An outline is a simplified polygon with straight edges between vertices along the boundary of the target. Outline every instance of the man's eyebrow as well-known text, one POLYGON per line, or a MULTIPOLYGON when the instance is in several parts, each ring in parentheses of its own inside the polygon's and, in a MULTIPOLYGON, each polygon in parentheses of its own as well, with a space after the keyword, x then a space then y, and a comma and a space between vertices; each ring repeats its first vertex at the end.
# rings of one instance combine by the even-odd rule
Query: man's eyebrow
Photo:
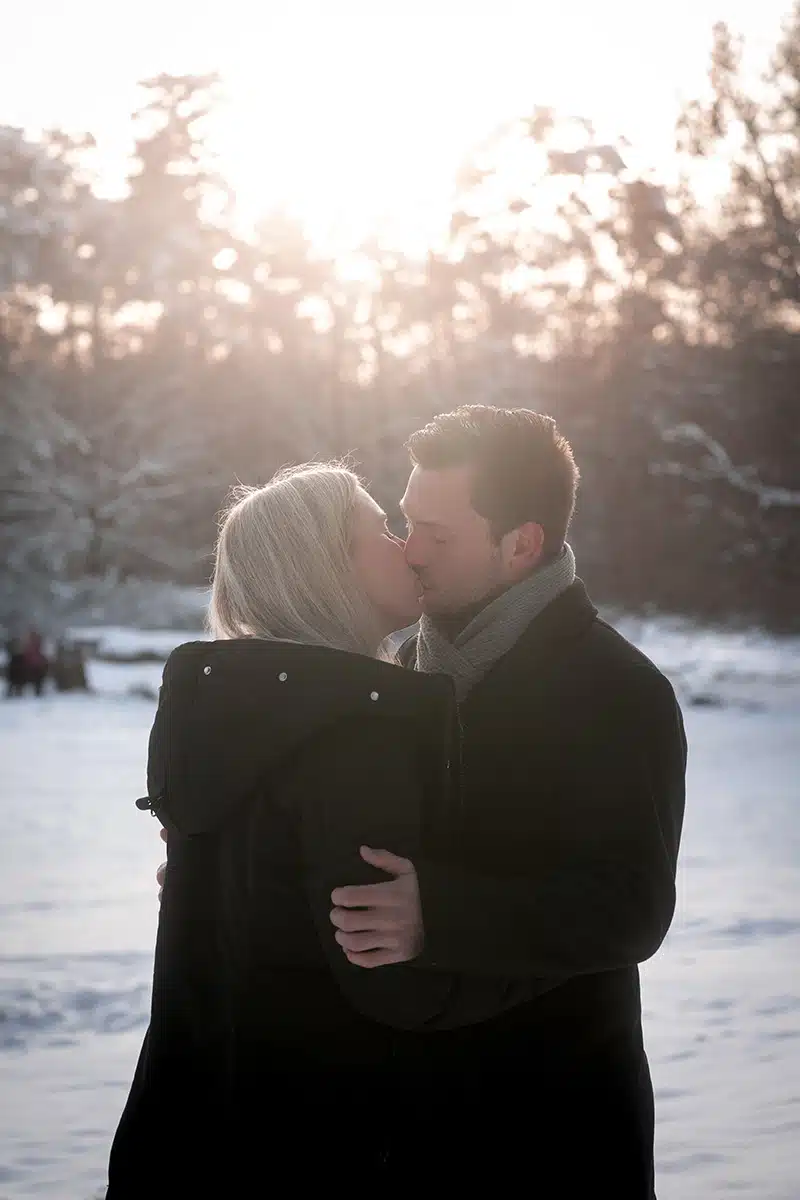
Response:
MULTIPOLYGON (((447 525, 441 522, 427 520, 413 520, 414 524, 419 526, 444 529, 449 527, 447 525)), ((401 500, 399 504, 400 511, 407 520, 411 520, 408 515, 406 510, 401 500)))
POLYGON ((445 529, 449 528, 444 524, 437 521, 413 520, 404 514, 407 520, 411 521, 416 526, 426 528, 445 529))

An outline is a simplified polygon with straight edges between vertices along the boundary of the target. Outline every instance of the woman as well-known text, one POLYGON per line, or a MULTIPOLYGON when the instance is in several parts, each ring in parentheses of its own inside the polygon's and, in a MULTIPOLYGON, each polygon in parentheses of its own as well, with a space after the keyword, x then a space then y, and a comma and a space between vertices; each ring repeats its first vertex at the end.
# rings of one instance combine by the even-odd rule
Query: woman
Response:
POLYGON ((396 1174, 404 1137, 412 1136, 411 1112, 423 1099, 397 1050, 397 1030, 444 1029, 488 1018, 524 998, 524 987, 498 980, 464 980, 407 966, 365 970, 348 962, 330 924, 331 891, 337 885, 383 878, 360 858, 360 845, 387 846, 405 856, 447 853, 449 832, 456 828, 458 739, 456 708, 449 679, 416 674, 377 657, 384 638, 419 616, 419 586, 383 513, 352 473, 338 466, 310 465, 279 473, 266 487, 240 492, 220 527, 210 613, 212 642, 188 643, 169 656, 151 739, 146 802, 168 831, 168 861, 159 921, 150 1026, 111 1154, 107 1198, 233 1196, 308 1186, 347 1186, 352 1195, 396 1174))

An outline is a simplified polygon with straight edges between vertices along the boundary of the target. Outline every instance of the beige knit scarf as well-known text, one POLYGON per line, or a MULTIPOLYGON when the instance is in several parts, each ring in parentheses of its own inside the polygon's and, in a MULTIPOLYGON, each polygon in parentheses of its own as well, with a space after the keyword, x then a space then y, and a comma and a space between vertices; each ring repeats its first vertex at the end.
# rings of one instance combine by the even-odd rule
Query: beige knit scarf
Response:
POLYGON ((574 582, 576 571, 575 557, 568 544, 559 557, 502 593, 477 614, 452 641, 448 640, 427 615, 423 615, 419 625, 416 666, 418 670, 449 675, 454 680, 457 699, 462 700, 495 663, 511 649, 528 626, 544 609, 574 582))

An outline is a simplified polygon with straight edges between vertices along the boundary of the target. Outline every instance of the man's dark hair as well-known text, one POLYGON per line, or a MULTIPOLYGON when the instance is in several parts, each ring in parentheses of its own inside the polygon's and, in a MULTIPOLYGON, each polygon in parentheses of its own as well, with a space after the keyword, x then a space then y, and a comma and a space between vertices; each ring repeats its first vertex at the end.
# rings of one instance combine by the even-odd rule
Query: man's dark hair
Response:
POLYGON ((436 416, 428 425, 413 434, 406 444, 414 465, 433 470, 464 466, 473 468, 471 499, 474 509, 490 523, 492 534, 496 539, 520 525, 530 521, 540 524, 544 531, 544 554, 549 557, 558 553, 563 546, 574 508, 579 475, 570 445, 559 432, 553 418, 522 408, 508 409, 480 405, 460 407, 454 411, 436 416))

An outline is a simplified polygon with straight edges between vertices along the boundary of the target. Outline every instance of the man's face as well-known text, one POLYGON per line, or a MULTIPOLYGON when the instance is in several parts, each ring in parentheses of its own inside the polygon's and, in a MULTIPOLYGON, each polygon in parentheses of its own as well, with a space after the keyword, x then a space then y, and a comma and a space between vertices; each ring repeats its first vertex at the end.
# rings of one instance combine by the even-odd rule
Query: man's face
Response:
POLYGON ((470 497, 470 468, 463 467, 429 470, 415 466, 400 504, 408 525, 406 559, 423 584, 422 609, 429 615, 449 615, 479 602, 511 582, 513 573, 506 561, 506 538, 498 544, 492 540, 489 522, 473 509, 470 497))

